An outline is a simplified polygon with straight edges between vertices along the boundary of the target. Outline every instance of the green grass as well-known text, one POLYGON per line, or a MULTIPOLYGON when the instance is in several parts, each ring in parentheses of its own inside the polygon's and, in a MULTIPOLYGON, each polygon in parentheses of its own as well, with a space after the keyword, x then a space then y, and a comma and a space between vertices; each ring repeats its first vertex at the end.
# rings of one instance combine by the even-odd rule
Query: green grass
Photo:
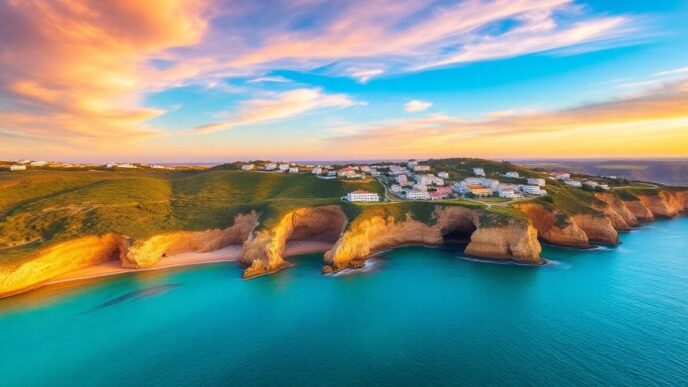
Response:
POLYGON ((199 172, 162 172, 145 171, 99 172, 33 171, 22 173, 0 173, 0 187, 3 193, 0 197, 0 255, 5 257, 23 255, 51 243, 84 235, 111 232, 121 233, 134 239, 145 238, 162 232, 180 230, 201 230, 226 227, 232 224, 235 215, 256 210, 261 214, 261 227, 269 227, 285 213, 296 208, 341 203, 340 198, 352 190, 363 189, 383 194, 383 187, 374 180, 362 181, 321 180, 309 174, 288 174, 243 172, 227 170, 210 170, 199 172))
MULTIPOLYGON (((0 172, 0 262, 17 261, 39 249, 61 241, 85 235, 111 232, 123 234, 135 240, 170 231, 221 228, 231 225, 235 216, 255 210, 260 214, 260 227, 271 227, 286 213, 296 208, 340 204, 350 221, 378 215, 403 221, 409 213, 414 219, 431 224, 435 207, 454 205, 479 210, 481 223, 485 227, 500 226, 513 219, 525 221, 524 213, 511 206, 493 206, 489 208, 478 202, 459 199, 438 202, 426 201, 407 201, 353 204, 341 201, 341 197, 352 190, 363 189, 383 195, 384 188, 374 179, 345 181, 341 180, 321 180, 307 173, 293 174, 237 171, 239 164, 234 163, 207 170, 161 171, 148 169, 96 171, 77 170, 69 171, 35 169, 24 172, 0 172)), ((604 205, 593 193, 563 185, 559 182, 548 179, 546 189, 550 195, 533 201, 561 210, 562 224, 572 215, 582 214, 602 215, 592 207, 604 205)), ((455 179, 472 175, 472 168, 484 168, 489 176, 505 181, 501 174, 513 170, 525 177, 543 177, 542 173, 513 164, 475 159, 428 160, 434 171, 447 171, 455 179)), ((637 200, 637 195, 655 194, 669 187, 651 188, 646 184, 610 190, 624 200, 637 200)), ((504 200, 491 198, 484 201, 499 203, 504 200)))

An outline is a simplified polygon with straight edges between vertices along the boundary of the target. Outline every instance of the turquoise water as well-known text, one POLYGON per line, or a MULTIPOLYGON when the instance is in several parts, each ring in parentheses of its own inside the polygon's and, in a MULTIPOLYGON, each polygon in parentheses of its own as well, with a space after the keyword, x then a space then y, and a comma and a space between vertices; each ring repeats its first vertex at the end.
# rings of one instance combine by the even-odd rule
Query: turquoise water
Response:
POLYGON ((294 267, 274 275, 243 282, 238 266, 229 263, 175 270, 142 273, 77 284, 52 286, 0 302, 0 386, 85 385, 124 386, 147 385, 262 385, 266 386, 339 385, 464 385, 531 384, 540 385, 641 384, 686 385, 688 381, 688 217, 654 223, 622 236, 621 247, 584 251, 545 247, 543 255, 556 262, 543 268, 481 263, 459 258, 455 248, 401 248, 384 254, 368 272, 332 277, 320 275, 321 255, 294 258, 294 267))

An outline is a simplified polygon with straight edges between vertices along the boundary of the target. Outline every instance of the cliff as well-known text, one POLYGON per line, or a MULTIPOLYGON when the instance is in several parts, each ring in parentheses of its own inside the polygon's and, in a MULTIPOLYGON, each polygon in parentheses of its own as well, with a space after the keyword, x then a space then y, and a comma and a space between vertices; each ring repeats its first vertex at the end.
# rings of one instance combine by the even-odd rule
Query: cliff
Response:
POLYGON ((466 254, 482 258, 506 260, 524 263, 538 264, 543 263, 539 255, 541 249, 537 239, 537 232, 529 223, 510 219, 499 225, 492 227, 481 223, 479 213, 462 207, 448 206, 435 206, 432 217, 434 222, 430 224, 416 220, 411 213, 407 213, 404 220, 398 220, 393 217, 376 215, 355 220, 333 247, 325 253, 325 272, 337 271, 349 267, 360 267, 369 256, 384 249, 402 245, 414 244, 437 245, 443 243, 444 236, 457 231, 470 234, 470 241, 466 249, 466 254))
POLYGON ((541 204, 533 203, 523 203, 516 206, 527 215, 531 222, 537 230, 539 238, 550 244, 570 247, 583 248, 589 247, 589 240, 586 233, 564 213, 556 209, 547 207, 541 204))
POLYGON ((134 268, 147 268, 155 265, 165 256, 189 252, 197 252, 201 253, 217 250, 230 245, 240 245, 245 242, 258 224, 258 215, 255 211, 248 214, 237 215, 234 219, 233 225, 224 229, 216 229, 201 231, 182 231, 157 235, 151 238, 134 242, 122 260, 123 267, 134 268))
POLYGON ((243 274, 243 278, 249 278, 277 271, 290 265, 283 258, 287 240, 300 240, 315 239, 333 242, 338 239, 347 222, 347 218, 340 206, 335 205, 298 209, 288 213, 273 227, 260 230, 250 235, 242 247, 243 253, 240 261, 246 268, 243 274))
POLYGON ((578 227, 584 231, 587 236, 589 241, 606 244, 618 244, 619 242, 618 234, 616 230, 613 226, 611 220, 607 217, 603 215, 582 214, 578 214, 571 217, 571 219, 578 227))
POLYGON ((654 216, 651 210, 639 200, 622 200, 627 209, 635 216, 638 221, 650 221, 654 220, 654 216))
POLYGON ((92 265, 112 260, 121 259, 126 252, 128 243, 126 239, 116 234, 109 233, 101 236, 87 236, 54 245, 38 252, 33 256, 14 265, 0 267, 0 298, 25 291, 38 286, 42 283, 62 274, 92 265))
POLYGON ((619 230, 626 230, 632 227, 638 226, 639 224, 637 217, 626 205, 620 198, 613 194, 609 193, 597 193, 596 197, 607 204, 608 208, 605 214, 609 214, 611 212, 615 213, 617 217, 621 219, 623 222, 617 220, 615 226, 619 230))

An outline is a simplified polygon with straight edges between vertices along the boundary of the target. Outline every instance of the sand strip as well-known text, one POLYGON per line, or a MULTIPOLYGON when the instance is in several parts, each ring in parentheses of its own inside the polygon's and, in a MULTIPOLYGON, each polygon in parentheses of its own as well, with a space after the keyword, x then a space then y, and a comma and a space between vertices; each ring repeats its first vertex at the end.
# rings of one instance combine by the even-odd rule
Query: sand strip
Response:
MULTIPOLYGON (((241 255, 241 246, 236 245, 226 247, 215 251, 203 253, 198 253, 192 252, 173 255, 161 259, 160 263, 153 267, 142 269, 129 269, 121 267, 120 261, 112 261, 94 265, 70 272, 54 278, 45 284, 53 284, 109 276, 127 273, 131 273, 177 267, 233 261, 238 260, 241 255)), ((294 241, 287 243, 285 257, 297 255, 316 253, 321 253, 330 249, 333 245, 332 243, 316 241, 294 241)))

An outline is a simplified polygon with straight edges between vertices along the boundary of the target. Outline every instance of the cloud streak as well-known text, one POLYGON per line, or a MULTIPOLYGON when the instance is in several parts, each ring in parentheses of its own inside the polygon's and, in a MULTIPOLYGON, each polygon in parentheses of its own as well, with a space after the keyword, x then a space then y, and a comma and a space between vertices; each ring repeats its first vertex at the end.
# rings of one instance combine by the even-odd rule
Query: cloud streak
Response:
POLYGON ((599 155, 629 155, 629 149, 635 149, 638 154, 671 154, 685 156, 688 148, 688 96, 688 81, 681 81, 645 93, 641 95, 549 112, 502 114, 489 115, 485 120, 469 120, 443 115, 432 115, 427 117, 383 122, 361 126, 347 127, 344 135, 336 135, 324 140, 343 145, 348 149, 364 150, 377 157, 398 157, 405 154, 417 155, 420 148, 425 156, 450 155, 458 153, 479 156, 537 156, 560 157, 587 154, 597 150, 599 155), (647 141, 662 136, 671 139, 666 141, 647 141))
POLYGON ((267 98, 254 99, 242 102, 236 112, 229 114, 231 118, 225 121, 211 123, 197 127, 196 131, 202 133, 209 133, 231 129, 236 127, 263 123, 280 119, 284 119, 296 116, 312 111, 327 108, 343 108, 352 106, 357 103, 345 94, 325 94, 319 89, 302 88, 280 93, 276 93, 267 98))
POLYGON ((202 6, 175 0, 96 2, 69 0, 59 2, 27 1, 1 2, 0 13, 4 21, 0 27, 0 118, 4 131, 45 138, 96 144, 102 139, 117 138, 121 140, 136 139, 158 134, 159 130, 149 127, 145 122, 164 113, 161 109, 141 107, 142 94, 150 80, 141 76, 151 70, 143 59, 167 48, 194 44, 199 41, 207 25, 201 15, 202 6))

